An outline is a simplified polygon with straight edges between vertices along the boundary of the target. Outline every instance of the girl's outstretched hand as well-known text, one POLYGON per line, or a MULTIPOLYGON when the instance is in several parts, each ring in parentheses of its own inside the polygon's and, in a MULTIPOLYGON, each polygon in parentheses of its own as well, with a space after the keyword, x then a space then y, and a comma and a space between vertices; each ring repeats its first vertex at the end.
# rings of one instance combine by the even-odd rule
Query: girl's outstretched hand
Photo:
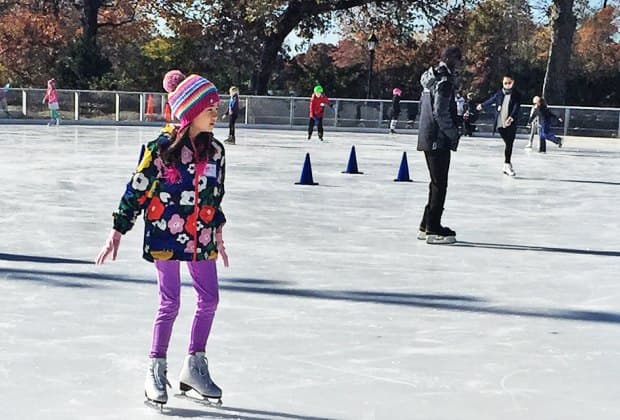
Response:
POLYGON ((222 238, 222 231, 223 230, 220 229, 216 230, 216 241, 218 252, 218 256, 220 256, 221 257, 225 267, 229 267, 228 257, 226 251, 225 252, 224 242, 222 238))
POLYGON ((112 253, 112 260, 115 260, 116 258, 122 235, 121 233, 113 229, 112 229, 108 237, 104 246, 101 250, 96 259, 96 264, 98 265, 103 264, 107 257, 112 253))

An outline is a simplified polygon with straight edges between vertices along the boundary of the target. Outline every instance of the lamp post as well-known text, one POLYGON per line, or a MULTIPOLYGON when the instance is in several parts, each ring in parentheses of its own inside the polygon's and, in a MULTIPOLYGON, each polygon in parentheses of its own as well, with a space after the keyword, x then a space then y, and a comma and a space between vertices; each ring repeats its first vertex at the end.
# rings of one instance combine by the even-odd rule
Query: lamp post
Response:
POLYGON ((371 89, 372 73, 374 62, 375 54, 375 50, 377 45, 379 41, 377 37, 373 31, 367 40, 367 47, 369 51, 369 69, 368 73, 367 94, 367 99, 371 98, 371 89))

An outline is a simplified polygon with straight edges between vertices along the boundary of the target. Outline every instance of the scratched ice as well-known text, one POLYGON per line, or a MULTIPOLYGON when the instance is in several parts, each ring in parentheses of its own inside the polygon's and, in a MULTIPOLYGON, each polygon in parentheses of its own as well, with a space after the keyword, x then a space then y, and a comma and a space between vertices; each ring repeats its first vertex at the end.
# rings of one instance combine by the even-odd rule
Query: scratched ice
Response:
MULTIPOLYGON (((503 145, 495 138, 464 139, 453 159, 444 222, 458 232, 457 246, 431 246, 415 239, 427 191, 428 176, 420 153, 415 151, 415 136, 332 132, 326 127, 326 143, 307 142, 302 131, 238 130, 238 145, 227 147, 226 241, 232 267, 220 269, 221 300, 208 348, 212 375, 224 391, 222 409, 206 408, 171 396, 166 413, 170 418, 317 419, 464 419, 480 420, 619 419, 618 379, 620 375, 620 151, 619 141, 568 138, 562 150, 550 144, 546 155, 524 150, 524 139, 516 142, 513 164, 518 176, 513 180, 501 174, 503 145), (311 154, 316 187, 296 186, 306 152, 311 154), (408 152, 412 183, 394 183, 403 150, 408 152), (360 175, 343 174, 352 144, 356 147, 360 175)), ((0 173, 2 177, 0 271, 0 409, 2 419, 150 419, 160 416, 143 404, 143 384, 152 323, 158 298, 152 265, 140 259, 142 221, 122 241, 118 260, 98 268, 91 264, 110 228, 111 214, 137 161, 140 145, 156 136, 157 128, 1 126, 0 173)), ((169 378, 178 393, 177 377, 187 345, 195 297, 185 271, 181 307, 169 351, 169 378)), ((223 127, 215 132, 224 139, 223 127)))

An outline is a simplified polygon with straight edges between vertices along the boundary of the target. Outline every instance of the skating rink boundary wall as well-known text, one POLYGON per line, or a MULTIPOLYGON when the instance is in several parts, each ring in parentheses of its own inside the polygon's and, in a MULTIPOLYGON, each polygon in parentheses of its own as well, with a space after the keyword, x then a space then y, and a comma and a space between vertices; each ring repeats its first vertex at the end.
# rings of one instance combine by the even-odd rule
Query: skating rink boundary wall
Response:
MULTIPOLYGON (((58 94, 61 118, 65 123, 103 125, 160 125, 164 118, 165 93, 150 92, 68 90, 59 89, 58 94)), ((308 122, 309 97, 241 96, 238 125, 256 128, 306 129, 308 122)), ((364 131, 371 132, 387 130, 390 120, 391 100, 367 100, 340 98, 330 98, 334 108, 326 108, 324 124, 327 128, 343 131, 364 131)), ((612 138, 620 138, 620 108, 581 107, 567 106, 551 106, 552 110, 564 120, 554 129, 560 135, 612 138)), ((45 94, 45 89, 10 89, 7 93, 8 115, 0 110, 0 123, 40 123, 48 118, 47 105, 41 102, 45 94)), ((402 100, 397 130, 406 133, 416 133, 418 126, 419 101, 402 100)), ((480 115, 476 123, 479 133, 492 132, 493 114, 488 112, 480 115)), ((526 125, 531 106, 525 104, 521 109, 519 132, 527 133, 526 125)), ((218 114, 224 115, 227 108, 228 96, 223 95, 218 114)), ((219 124, 227 124, 224 119, 219 124)))

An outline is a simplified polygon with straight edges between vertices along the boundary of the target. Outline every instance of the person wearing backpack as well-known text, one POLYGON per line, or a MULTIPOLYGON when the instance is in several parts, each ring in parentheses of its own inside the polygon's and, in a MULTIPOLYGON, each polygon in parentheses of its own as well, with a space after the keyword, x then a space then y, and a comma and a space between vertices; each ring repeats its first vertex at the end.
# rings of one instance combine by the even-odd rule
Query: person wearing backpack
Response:
POLYGON ((419 226, 418 239, 425 240, 429 244, 450 244, 456 242, 456 233, 449 228, 441 225, 441 219, 444 209, 446 195, 451 152, 457 150, 460 134, 458 127, 456 103, 455 99, 456 73, 463 62, 462 52, 457 46, 445 48, 441 55, 441 60, 437 66, 431 67, 423 74, 420 80, 423 90, 420 101, 420 120, 417 149, 424 152, 426 162, 430 177, 428 202, 425 207, 422 219, 419 226))

